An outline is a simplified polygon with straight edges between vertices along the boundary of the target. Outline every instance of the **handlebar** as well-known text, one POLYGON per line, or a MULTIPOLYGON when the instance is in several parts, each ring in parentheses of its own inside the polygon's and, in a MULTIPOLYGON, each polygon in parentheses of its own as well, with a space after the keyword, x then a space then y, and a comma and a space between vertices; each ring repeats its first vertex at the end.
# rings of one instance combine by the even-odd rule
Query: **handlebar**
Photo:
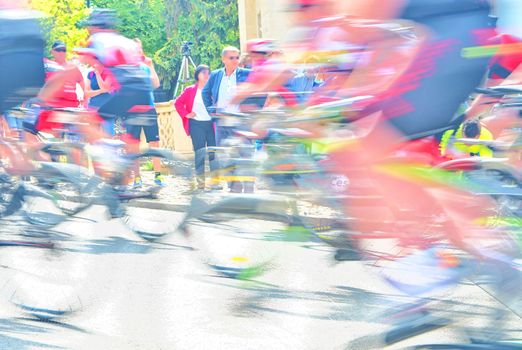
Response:
POLYGON ((214 112, 216 113, 212 113, 212 117, 217 118, 229 117, 242 118, 244 119, 252 117, 250 114, 237 112, 219 111, 214 112))
POLYGON ((494 97, 501 97, 507 95, 521 95, 522 93, 522 85, 498 85, 500 86, 496 86, 487 88, 477 88, 474 90, 478 93, 479 93, 494 97))
MULTIPOLYGON (((363 110, 366 106, 366 102, 372 100, 374 96, 359 96, 336 101, 328 102, 306 108, 302 113, 306 116, 292 117, 279 123, 286 124, 313 122, 317 122, 326 120, 345 119, 339 113, 355 112, 363 110)), ((352 119, 353 122, 361 117, 352 119)))
MULTIPOLYGON (((330 120, 345 119, 345 113, 361 111, 366 108, 368 102, 374 98, 368 95, 348 98, 340 100, 327 102, 306 108, 291 115, 286 111, 277 111, 257 110, 247 113, 223 111, 219 111, 211 115, 215 118, 221 118, 225 119, 230 118, 245 122, 250 121, 258 117, 272 117, 273 120, 269 120, 267 128, 275 128, 291 124, 314 122, 318 122, 330 120)), ((359 116, 350 121, 354 121, 363 116, 359 116)))
POLYGON ((507 151, 513 148, 515 146, 501 141, 487 140, 483 140, 467 138, 456 138, 452 140, 455 143, 462 143, 468 145, 480 145, 485 146, 489 148, 494 151, 507 151))

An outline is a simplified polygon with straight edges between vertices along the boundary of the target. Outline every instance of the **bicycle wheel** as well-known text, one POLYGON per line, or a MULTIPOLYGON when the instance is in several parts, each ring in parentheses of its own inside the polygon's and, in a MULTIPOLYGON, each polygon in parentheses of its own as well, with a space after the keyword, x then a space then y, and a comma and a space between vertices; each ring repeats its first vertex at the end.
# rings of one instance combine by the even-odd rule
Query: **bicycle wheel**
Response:
POLYGON ((22 204, 22 200, 19 185, 13 181, 10 177, 6 175, 0 177, 0 218, 6 217, 12 215, 21 208, 22 204))
POLYGON ((1 261, 2 267, 1 274, 5 282, 1 291, 8 297, 10 302, 17 306, 22 313, 41 320, 56 320, 82 309, 82 304, 75 286, 81 282, 77 273, 82 267, 82 262, 70 253, 67 246, 72 236, 61 232, 28 226, 13 225, 5 222, 1 230, 5 242, 11 241, 11 245, 3 245, 1 261))
POLYGON ((200 256, 204 263, 218 275, 235 279, 251 279, 259 276, 273 268, 282 249, 279 232, 285 229, 287 225, 277 213, 283 211, 286 204, 274 201, 267 197, 247 195, 243 196, 228 196, 217 198, 211 196, 195 198, 192 204, 193 209, 188 213, 181 226, 189 235, 196 249, 200 251, 200 256))
POLYGON ((71 164, 55 163, 41 163, 42 167, 42 171, 36 175, 37 185, 49 194, 54 205, 63 213, 68 216, 74 216, 86 209, 93 204, 93 200, 96 196, 102 183, 101 179, 96 176, 89 175, 88 170, 85 168, 71 164))
POLYGON ((170 212, 137 207, 132 207, 129 205, 124 205, 124 214, 121 219, 123 223, 127 228, 146 241, 153 242, 157 241, 177 231, 183 218, 181 217, 177 217, 170 212))

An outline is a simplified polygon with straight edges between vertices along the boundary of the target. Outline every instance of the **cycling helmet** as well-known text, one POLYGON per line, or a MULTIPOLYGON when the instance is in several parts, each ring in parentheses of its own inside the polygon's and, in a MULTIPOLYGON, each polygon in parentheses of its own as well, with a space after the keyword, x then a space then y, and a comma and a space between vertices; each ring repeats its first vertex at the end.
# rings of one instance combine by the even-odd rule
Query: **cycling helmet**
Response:
POLYGON ((81 27, 96 27, 102 29, 114 29, 118 23, 118 18, 115 11, 111 9, 94 8, 88 18, 78 24, 81 27))
POLYGON ((252 39, 247 42, 247 52, 252 53, 266 54, 270 54, 276 51, 277 51, 277 46, 275 40, 271 39, 252 39))

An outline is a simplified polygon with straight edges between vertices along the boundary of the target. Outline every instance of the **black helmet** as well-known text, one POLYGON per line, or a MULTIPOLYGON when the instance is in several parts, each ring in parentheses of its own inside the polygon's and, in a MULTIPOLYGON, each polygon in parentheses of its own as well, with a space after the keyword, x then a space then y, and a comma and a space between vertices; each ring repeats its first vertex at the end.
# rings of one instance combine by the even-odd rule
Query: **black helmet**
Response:
POLYGON ((90 14, 88 18, 82 21, 77 25, 80 27, 96 27, 102 29, 114 29, 118 23, 118 19, 117 15, 115 11, 111 9, 98 8, 94 8, 90 14))
POLYGON ((467 138, 475 138, 480 136, 481 130, 481 126, 479 121, 475 119, 473 119, 466 121, 463 125, 463 135, 467 138))

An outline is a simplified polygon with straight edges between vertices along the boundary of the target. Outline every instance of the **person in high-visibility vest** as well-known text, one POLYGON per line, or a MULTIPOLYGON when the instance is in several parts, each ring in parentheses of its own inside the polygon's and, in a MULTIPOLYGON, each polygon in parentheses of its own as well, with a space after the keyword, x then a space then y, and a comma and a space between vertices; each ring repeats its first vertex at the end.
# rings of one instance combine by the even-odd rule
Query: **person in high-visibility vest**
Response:
MULTIPOLYGON (((489 130, 476 119, 472 119, 465 122, 456 130, 449 130, 444 133, 440 145, 441 154, 447 157, 448 149, 448 142, 453 135, 457 139, 467 138, 470 139, 475 139, 489 141, 493 140, 493 135, 489 130)), ((493 157, 493 151, 487 145, 468 145, 462 142, 454 142, 453 148, 470 156, 493 157)))

